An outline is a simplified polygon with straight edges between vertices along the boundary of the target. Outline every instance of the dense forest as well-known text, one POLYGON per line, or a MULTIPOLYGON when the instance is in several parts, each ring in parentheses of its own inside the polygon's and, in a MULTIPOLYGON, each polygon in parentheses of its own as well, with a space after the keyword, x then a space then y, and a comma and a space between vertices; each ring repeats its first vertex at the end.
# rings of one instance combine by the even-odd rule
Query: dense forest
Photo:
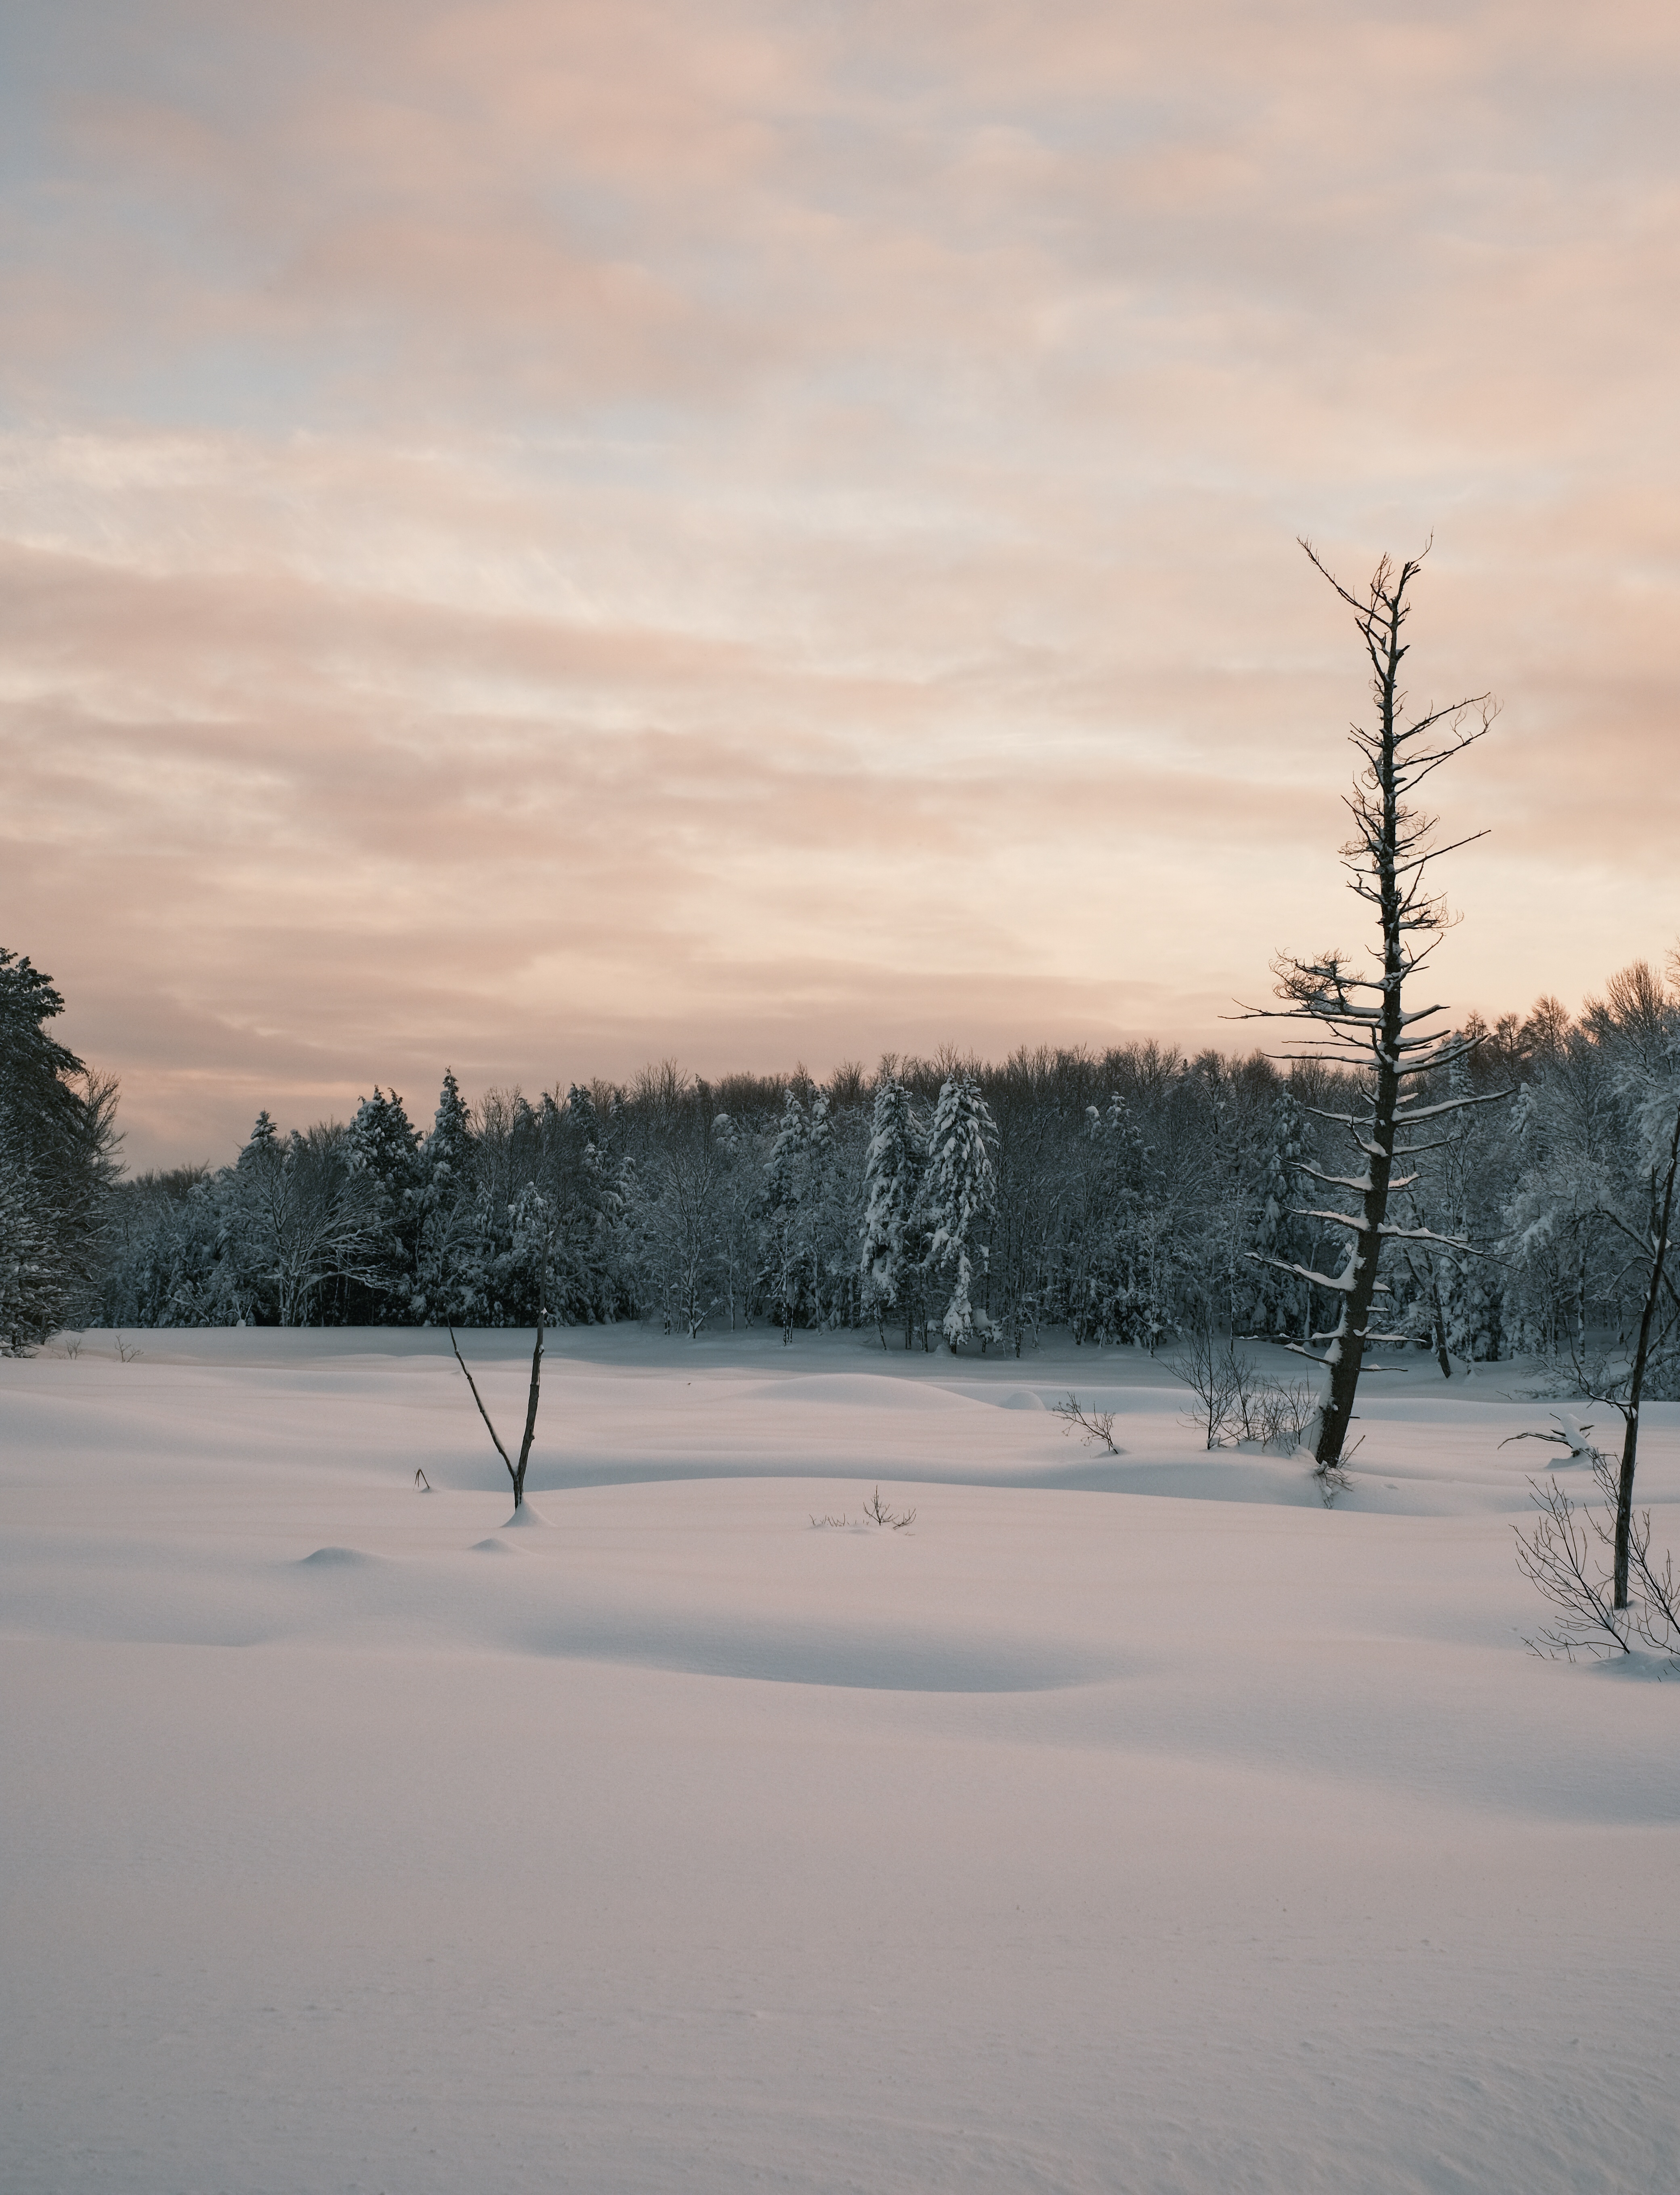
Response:
MULTIPOLYGON (((1287 1268, 1338 1270, 1344 1238, 1315 1218, 1299 1167, 1345 1162, 1345 1080, 1325 1067, 1144 1046, 1020 1052, 999 1066, 948 1055, 810 1076, 694 1078, 665 1063, 630 1085, 492 1092, 469 1106, 450 1074, 423 1132, 395 1093, 376 1087, 349 1121, 282 1133, 265 1112, 232 1165, 141 1176, 106 1189, 99 1259, 79 1315, 104 1325, 411 1323, 495 1325, 647 1320, 693 1335, 709 1326, 878 1329, 883 1345, 1023 1351, 1053 1326, 1083 1341, 1161 1345, 1197 1330, 1305 1338, 1331 1322, 1326 1292, 1287 1268)), ((1612 1346, 1638 1314, 1657 1115, 1672 1113, 1680 1008, 1656 971, 1636 963, 1574 1019, 1554 1000, 1464 1032, 1479 1040, 1453 1073, 1457 1091, 1510 1097, 1452 1115, 1396 1207, 1406 1224, 1450 1241, 1385 1250, 1385 1325, 1441 1363, 1612 1346)))

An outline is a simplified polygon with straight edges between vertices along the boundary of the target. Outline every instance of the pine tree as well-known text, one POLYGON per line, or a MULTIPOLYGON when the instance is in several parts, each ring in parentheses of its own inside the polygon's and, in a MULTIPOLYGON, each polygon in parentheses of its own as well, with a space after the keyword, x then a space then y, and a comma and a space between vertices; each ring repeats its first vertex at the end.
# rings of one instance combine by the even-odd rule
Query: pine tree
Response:
POLYGON ((1148 1149, 1126 1101, 1116 1092, 1101 1113, 1094 1103, 1087 1107, 1082 1143, 1085 1161, 1083 1213, 1074 1241, 1069 1277, 1069 1321, 1075 1340, 1137 1344, 1153 1351, 1175 1322, 1175 1288, 1190 1261, 1171 1203, 1159 1194, 1148 1149))
POLYGON ((470 1115, 463 1099, 452 1069, 446 1069, 433 1128, 425 1145, 428 1167, 434 1176, 440 1167, 448 1167, 458 1180, 469 1172, 474 1140, 470 1115))
POLYGON ((410 1293, 408 1315, 414 1322, 432 1325, 484 1323, 486 1318, 486 1246, 475 1195, 474 1126, 452 1069, 446 1070, 432 1128, 417 1151, 413 1286, 410 1293))
POLYGON ((791 1085, 785 1090, 783 1115, 766 1164, 764 1188, 765 1283, 774 1313, 782 1328, 785 1345, 791 1342, 792 1327, 807 1299, 803 1202, 807 1188, 808 1117, 797 1086, 791 1085))
POLYGON ((1308 1343, 1314 1328, 1312 1283, 1291 1270, 1311 1257, 1312 1236, 1295 1210, 1297 1172, 1310 1157, 1311 1137, 1304 1109, 1294 1094, 1286 1088, 1274 1106, 1270 1147, 1261 1173, 1259 1213, 1253 1247, 1265 1262, 1261 1270, 1266 1285, 1260 1309, 1263 1324, 1281 1331, 1296 1315, 1301 1343, 1308 1343), (1290 1299, 1298 1291, 1300 1307, 1297 1316, 1290 1299))
POLYGON ((367 1253, 369 1275, 364 1303, 356 1305, 354 1316, 365 1316, 374 1323, 406 1320, 417 1279, 417 1258, 421 1218, 422 1168, 418 1155, 421 1138, 394 1089, 387 1096, 376 1084, 371 1098, 361 1099, 348 1131, 349 1167, 371 1185, 374 1201, 367 1253))
POLYGON ((81 1061, 46 1034, 45 1024, 63 1011, 63 998, 26 957, 0 948, 0 1353, 18 1353, 34 1346, 72 1316, 84 1317, 92 1308, 98 1284, 101 1237, 116 1163, 115 1082, 89 1074, 81 1061))
POLYGON ((877 1084, 865 1168, 866 1210, 863 1221, 860 1265, 862 1303, 866 1315, 874 1315, 884 1348, 884 1314, 889 1308, 903 1314, 905 1349, 910 1349, 921 1299, 921 1281, 927 1246, 921 1215, 921 1190, 923 1168, 923 1136, 909 1090, 889 1070, 877 1084))
POLYGON ((973 1300, 976 1283, 984 1280, 987 1253, 981 1236, 994 1207, 993 1172, 989 1146, 997 1132, 976 1081, 965 1074, 949 1075, 941 1086, 929 1134, 923 1197, 929 1235, 928 1269, 950 1291, 941 1327, 953 1351, 980 1333, 983 1342, 989 1331, 989 1317, 973 1300))
POLYGON ((592 1323, 612 1317, 625 1202, 619 1162, 610 1144, 607 1128, 589 1090, 575 1084, 569 1088, 563 1112, 568 1160, 563 1230, 569 1313, 592 1323))
POLYGON ((739 1323, 751 1326, 754 1305, 754 1276, 758 1263, 758 1219, 760 1172, 757 1139, 727 1112, 720 1112, 712 1120, 711 1135, 717 1167, 718 1272, 732 1333, 739 1323))
POLYGON ((65 1290, 55 1251, 51 1218, 36 1179, 17 1157, 9 1116, 0 1113, 0 1354, 22 1355, 64 1323, 65 1290))
POLYGON ((802 1259, 814 1322, 827 1329, 841 1325, 846 1314, 855 1270, 847 1222, 847 1185, 843 1178, 845 1156, 836 1129, 829 1092, 819 1088, 813 1098, 808 1114, 800 1226, 802 1259))

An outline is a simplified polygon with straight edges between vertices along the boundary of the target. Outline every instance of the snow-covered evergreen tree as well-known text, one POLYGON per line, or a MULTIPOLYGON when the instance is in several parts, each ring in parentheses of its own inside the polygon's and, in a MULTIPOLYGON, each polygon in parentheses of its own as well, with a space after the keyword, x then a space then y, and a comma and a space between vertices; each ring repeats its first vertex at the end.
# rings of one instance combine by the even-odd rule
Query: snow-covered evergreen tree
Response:
POLYGON ((458 1178, 469 1172, 474 1138, 471 1119, 452 1069, 446 1069, 432 1130, 425 1145, 428 1165, 434 1175, 440 1167, 447 1166, 458 1178))
POLYGON ((38 1184, 16 1155, 14 1138, 4 1109, 0 1107, 0 1354, 25 1354, 63 1322, 64 1292, 54 1256, 51 1215, 38 1184))
POLYGON ((1125 1098, 1113 1092, 1104 1109, 1089 1104, 1081 1143, 1081 1198, 1077 1225, 1071 1230, 1067 1315, 1075 1341, 1136 1343, 1153 1350, 1178 1321, 1181 1288, 1188 1287, 1200 1241, 1185 1230, 1125 1098))
POLYGON ((619 1156, 611 1145, 607 1126, 590 1090, 575 1084, 569 1088, 564 1109, 567 1132, 567 1165, 562 1226, 567 1277, 567 1316, 592 1323, 614 1317, 625 1201, 619 1156))
POLYGON ((452 1069, 446 1069, 432 1129, 419 1149, 415 1196, 414 1278, 410 1297, 410 1318, 432 1326, 483 1323, 488 1309, 484 1270, 486 1252, 475 1195, 475 1139, 472 1121, 452 1069))
POLYGON ((763 1190, 766 1293, 785 1344, 791 1341, 791 1328, 809 1300, 803 1206, 807 1186, 809 1131, 808 1110, 797 1084, 785 1090, 783 1114, 766 1162, 763 1190))
POLYGON ((856 1158, 843 1140, 829 1092, 820 1088, 814 1092, 808 1112, 800 1224, 803 1255, 813 1322, 826 1329, 843 1325, 854 1310, 856 1289, 855 1239, 851 1175, 856 1158))
POLYGON ((760 1262, 758 1230, 761 1173, 757 1142, 751 1133, 727 1112, 720 1112, 712 1119, 711 1136, 718 1171, 717 1191, 719 1284, 731 1331, 751 1324, 756 1298, 755 1280, 760 1262))
POLYGON ((0 1352, 27 1351, 71 1316, 86 1317, 98 1277, 101 1234, 111 1184, 116 1173, 115 1083, 90 1074, 80 1060, 47 1034, 47 1023, 63 1011, 63 998, 26 957, 0 948, 0 1352))
POLYGON ((376 1084, 371 1097, 361 1098, 348 1132, 348 1166, 371 1187, 373 1200, 366 1250, 365 1300, 357 1302, 348 1314, 355 1322, 406 1322, 410 1316, 410 1300, 417 1282, 417 1255, 422 1217, 420 1195, 423 1176, 418 1154, 421 1139, 394 1089, 386 1095, 376 1084))
POLYGON ((1305 1109, 1292 1092, 1284 1089, 1273 1107, 1270 1144, 1260 1171, 1257 1217, 1252 1247, 1263 1262, 1257 1267, 1258 1325, 1274 1333, 1289 1333, 1303 1345, 1309 1343, 1315 1325, 1312 1283, 1286 1268, 1309 1265, 1315 1245, 1315 1227, 1298 1212, 1303 1193, 1297 1173, 1314 1155, 1313 1138, 1305 1109))
POLYGON ((864 1178, 866 1207, 861 1233, 861 1299, 866 1315, 874 1316, 885 1346, 885 1315, 889 1309, 902 1316, 905 1349, 910 1349, 923 1297, 923 1276, 928 1247, 921 1207, 924 1137, 910 1092, 890 1070, 883 1072, 876 1091, 864 1178))
POLYGON ((988 1315, 974 1299, 977 1288, 983 1290, 987 1254, 984 1232, 994 1207, 993 1171, 990 1147, 997 1132, 976 1080, 960 1072, 949 1075, 941 1086, 929 1132, 923 1197, 929 1236, 929 1270, 948 1294, 941 1328, 954 1351, 979 1334, 983 1345, 991 1327, 988 1315))

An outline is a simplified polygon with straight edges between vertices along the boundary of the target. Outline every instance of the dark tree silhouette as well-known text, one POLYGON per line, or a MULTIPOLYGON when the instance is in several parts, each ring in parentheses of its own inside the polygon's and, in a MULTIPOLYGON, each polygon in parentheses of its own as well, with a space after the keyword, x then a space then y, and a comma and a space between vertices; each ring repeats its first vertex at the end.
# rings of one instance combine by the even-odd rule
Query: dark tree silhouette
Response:
POLYGON ((1464 1093, 1430 1102, 1427 1086, 1474 1050, 1477 1040, 1424 1027, 1446 1009, 1408 1005, 1407 986, 1428 959, 1448 920, 1442 896, 1429 888, 1430 863, 1471 839, 1438 848, 1431 844, 1436 820, 1411 805, 1417 787, 1438 768, 1487 734, 1497 709, 1486 694, 1412 714, 1401 685, 1410 591, 1421 568, 1422 556, 1395 565, 1385 555, 1361 596, 1343 587, 1304 540, 1302 548, 1354 617, 1372 671, 1375 723, 1349 729, 1360 765, 1347 804, 1355 828, 1342 854, 1354 893, 1376 916, 1381 965, 1374 974, 1357 974, 1349 957, 1333 948, 1310 960, 1281 956, 1272 965, 1283 1007, 1260 1011, 1258 1017, 1285 1017, 1312 1032, 1303 1049, 1285 1057, 1360 1067, 1359 1102, 1352 1112, 1312 1109, 1347 1130, 1363 1162, 1359 1173, 1338 1177, 1304 1162, 1297 1170, 1322 1186, 1342 1191, 1356 1209, 1312 1207, 1300 1215, 1346 1231, 1349 1247, 1342 1270, 1328 1275, 1284 1259, 1264 1259, 1340 1299, 1337 1323, 1309 1339, 1328 1345, 1320 1357, 1331 1376, 1315 1455, 1321 1474, 1339 1467, 1367 1342, 1404 1339, 1372 1331, 1374 1299, 1388 1291, 1378 1270, 1384 1242, 1470 1244, 1389 1220, 1389 1197, 1416 1179, 1403 1167, 1436 1145, 1405 1138, 1470 1105, 1493 1102, 1506 1092, 1464 1093))

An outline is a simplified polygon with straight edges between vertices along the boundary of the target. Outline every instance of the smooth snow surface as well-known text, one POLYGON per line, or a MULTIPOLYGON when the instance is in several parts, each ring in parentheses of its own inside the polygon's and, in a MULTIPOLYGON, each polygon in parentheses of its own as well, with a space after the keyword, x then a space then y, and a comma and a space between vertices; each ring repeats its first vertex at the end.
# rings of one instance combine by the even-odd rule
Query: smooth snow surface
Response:
MULTIPOLYGON (((158 1333, 0 1365, 0 2186, 10 2195, 439 2195, 1085 2191, 1187 2195, 1668 2195, 1680 2185, 1680 1681, 1538 1662, 1521 1645, 1543 1613, 1510 1556, 1528 1478, 1568 1450, 1501 1437, 1552 1420, 1502 1369, 1446 1386, 1427 1362, 1368 1383, 1352 1491, 1326 1512, 1297 1459, 1201 1451, 1161 1365, 1064 1345, 1001 1363, 883 1353, 872 1336, 661 1339, 613 1329, 553 1337, 522 1519, 443 1338, 414 1334, 158 1333), (1044 1408, 1068 1392, 1114 1416, 1121 1456, 1080 1447, 1044 1408), (909 1529, 864 1521, 875 1488, 909 1529)), ((1640 1489, 1660 1541, 1680 1545, 1680 1412, 1658 1407, 1642 1439, 1640 1489)), ((498 1423, 521 1424, 530 1337, 463 1337, 498 1423)))

